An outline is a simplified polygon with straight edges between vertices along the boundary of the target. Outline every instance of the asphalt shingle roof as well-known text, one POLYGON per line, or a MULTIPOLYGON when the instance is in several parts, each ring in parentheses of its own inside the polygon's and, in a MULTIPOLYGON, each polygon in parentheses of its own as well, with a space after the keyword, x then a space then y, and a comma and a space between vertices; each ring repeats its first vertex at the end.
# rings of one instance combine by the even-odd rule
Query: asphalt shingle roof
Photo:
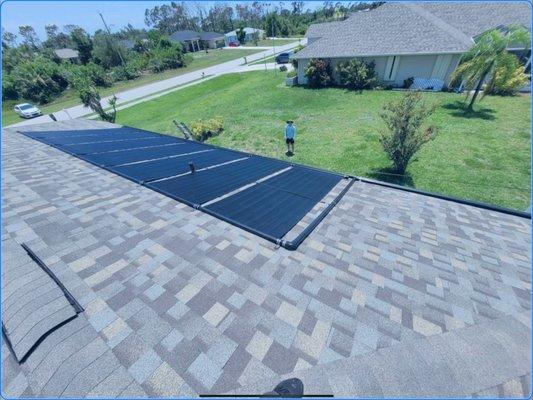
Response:
POLYGON ((503 2, 491 3, 487 2, 455 3, 399 3, 391 2, 372 10, 353 13, 346 21, 318 24, 310 27, 307 36, 311 38, 320 38, 296 54, 293 58, 340 57, 415 54, 462 53, 470 48, 473 43, 472 37, 498 25, 521 24, 529 28, 530 24, 530 7, 524 2, 503 2))
MULTIPOLYGON (((3 346, 3 390, 8 396, 171 397, 211 393, 260 392, 285 375, 302 377, 307 393, 361 396, 408 395, 412 397, 463 396, 497 388, 507 382, 521 382, 531 371, 531 253, 531 220, 358 181, 298 249, 291 252, 233 226, 8 129, 2 135, 3 242, 27 243, 62 281, 86 311, 42 341, 21 367, 3 346)), ((97 121, 73 120, 28 127, 24 130, 86 129, 112 126, 97 121)), ((4 269, 16 257, 3 254, 4 269)))
POLYGON ((194 40, 198 40, 200 39, 200 35, 198 32, 190 30, 184 30, 182 31, 177 31, 173 33, 169 36, 169 39, 178 42, 189 41, 194 40))
POLYGON ((223 33, 213 32, 200 32, 199 34, 201 39, 203 40, 207 40, 224 39, 224 35, 225 36, 223 33))
POLYGON ((62 59, 69 59, 76 58, 79 56, 79 52, 77 50, 66 48, 62 48, 64 49, 60 49, 54 50, 54 52, 57 56, 58 57, 62 59))

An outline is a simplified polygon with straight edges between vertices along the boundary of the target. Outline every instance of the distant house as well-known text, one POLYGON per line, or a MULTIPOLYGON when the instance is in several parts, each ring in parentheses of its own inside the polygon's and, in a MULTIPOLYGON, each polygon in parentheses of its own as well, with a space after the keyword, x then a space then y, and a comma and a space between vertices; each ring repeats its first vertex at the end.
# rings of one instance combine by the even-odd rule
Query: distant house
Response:
POLYGON ((200 32, 199 35, 200 35, 200 39, 206 43, 208 48, 213 49, 217 48, 222 47, 225 45, 225 35, 221 33, 215 32, 200 32))
POLYGON ((54 53, 59 59, 73 62, 77 62, 79 57, 79 52, 76 50, 68 48, 61 48, 63 49, 58 49, 54 50, 54 53))
MULTIPOLYGON (((418 3, 388 2, 374 9, 352 13, 345 21, 316 24, 310 26, 307 32, 308 46, 291 56, 298 61, 298 82, 306 85, 305 71, 311 59, 316 58, 328 59, 334 70, 338 63, 355 58, 367 61, 374 61, 379 78, 382 83, 396 87, 402 86, 406 79, 413 78, 428 82, 440 82, 445 85, 449 84, 451 75, 459 63, 462 54, 472 47, 477 36, 492 28, 504 29, 513 24, 520 24, 529 29, 531 12, 529 4, 522 2, 422 2, 418 3)), ((529 64, 530 49, 523 46, 516 46, 511 50, 529 64)), ((333 77, 338 80, 337 72, 333 77)))
MULTIPOLYGON (((265 37, 265 31, 257 28, 245 27, 243 29, 245 33, 245 42, 253 41, 255 33, 260 41, 262 39, 265 37)), ((237 29, 232 31, 225 34, 225 42, 227 46, 231 43, 238 43, 237 33, 237 29)))
POLYGON ((125 48, 129 50, 133 49, 135 45, 135 41, 130 39, 125 39, 123 40, 119 40, 119 43, 125 48))
POLYGON ((181 43, 187 52, 193 52, 201 50, 200 41, 200 35, 198 32, 190 30, 183 30, 181 31, 177 31, 173 33, 169 36, 169 40, 177 43, 181 43))

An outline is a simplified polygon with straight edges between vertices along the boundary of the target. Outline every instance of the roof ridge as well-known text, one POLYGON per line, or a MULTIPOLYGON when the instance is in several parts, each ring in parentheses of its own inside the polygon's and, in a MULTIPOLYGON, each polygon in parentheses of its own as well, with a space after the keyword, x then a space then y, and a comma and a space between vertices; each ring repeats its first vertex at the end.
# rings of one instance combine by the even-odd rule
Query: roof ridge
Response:
POLYGON ((426 9, 419 5, 414 3, 398 3, 403 6, 408 8, 435 26, 447 33, 454 38, 467 45, 470 46, 474 43, 473 39, 460 30, 453 26, 448 23, 441 18, 435 15, 426 9))

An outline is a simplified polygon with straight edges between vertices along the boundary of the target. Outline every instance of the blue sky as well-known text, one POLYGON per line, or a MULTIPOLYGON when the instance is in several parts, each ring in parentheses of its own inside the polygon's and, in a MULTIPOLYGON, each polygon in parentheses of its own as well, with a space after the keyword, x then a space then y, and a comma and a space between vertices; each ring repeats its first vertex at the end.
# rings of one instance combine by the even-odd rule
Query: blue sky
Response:
MULTIPOLYGON (((102 22, 98 14, 99 12, 103 14, 112 31, 117 30, 129 23, 136 27, 144 27, 144 9, 162 4, 169 3, 169 1, 30 1, 9 0, 2 2, 1 17, 2 27, 11 32, 17 33, 19 25, 32 25, 42 39, 44 35, 44 26, 48 24, 55 24, 61 27, 67 24, 75 24, 81 26, 90 32, 103 28, 102 22)), ((309 1, 305 3, 308 8, 315 8, 323 3, 309 1)), ((291 2, 285 2, 288 8, 291 2)), ((276 0, 271 4, 279 4, 276 0)), ((207 1, 208 5, 215 2, 207 1)))

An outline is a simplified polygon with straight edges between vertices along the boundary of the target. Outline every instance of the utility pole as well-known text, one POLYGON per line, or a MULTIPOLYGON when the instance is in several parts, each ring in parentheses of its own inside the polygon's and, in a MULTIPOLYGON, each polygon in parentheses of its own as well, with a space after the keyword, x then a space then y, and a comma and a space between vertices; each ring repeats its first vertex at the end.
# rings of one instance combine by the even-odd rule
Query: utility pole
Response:
MULTIPOLYGON (((111 36, 111 32, 106 22, 105 21, 103 16, 102 13, 99 13, 99 14, 106 29, 109 35, 111 36)), ((125 67, 125 63, 121 53, 119 49, 117 47, 117 54, 118 54, 121 61, 123 67, 125 67)))

